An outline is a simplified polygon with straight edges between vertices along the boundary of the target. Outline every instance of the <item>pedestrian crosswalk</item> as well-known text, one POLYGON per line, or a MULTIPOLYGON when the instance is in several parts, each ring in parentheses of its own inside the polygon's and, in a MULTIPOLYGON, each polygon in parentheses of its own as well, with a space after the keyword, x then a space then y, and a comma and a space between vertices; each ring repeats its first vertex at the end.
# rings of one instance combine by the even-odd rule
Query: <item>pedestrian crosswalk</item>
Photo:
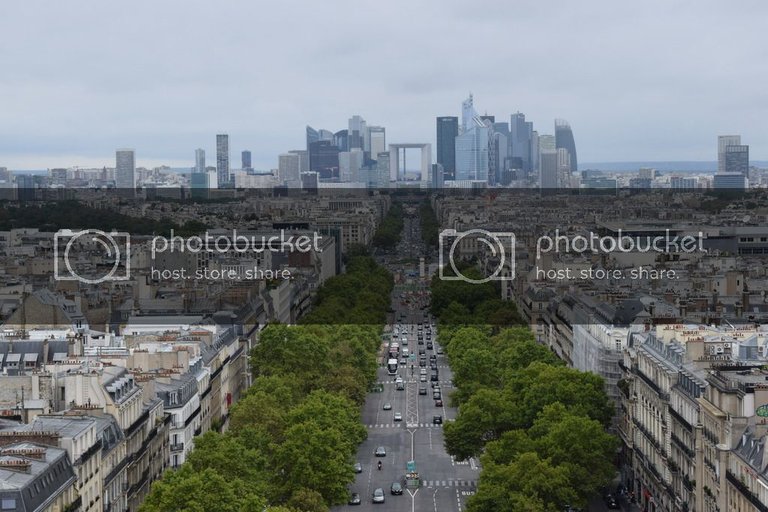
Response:
POLYGON ((477 488, 477 480, 422 480, 422 487, 462 487, 477 488))
POLYGON ((393 422, 395 423, 375 424, 367 424, 366 427, 370 429, 395 428, 400 428, 404 427, 409 428, 442 428, 442 424, 422 423, 412 423, 404 424, 400 422, 393 422))

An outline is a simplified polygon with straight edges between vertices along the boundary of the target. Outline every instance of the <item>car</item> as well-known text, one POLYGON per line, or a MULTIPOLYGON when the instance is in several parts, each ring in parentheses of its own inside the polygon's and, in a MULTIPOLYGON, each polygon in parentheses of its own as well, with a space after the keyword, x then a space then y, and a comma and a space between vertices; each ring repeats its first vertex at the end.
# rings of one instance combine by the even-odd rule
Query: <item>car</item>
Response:
POLYGON ((441 407, 443 406, 443 402, 442 399, 439 399, 435 400, 435 406, 437 407, 441 407))
POLYGON ((419 391, 419 395, 425 395, 427 394, 427 390, 426 386, 420 386, 419 391))
POLYGON ((393 482, 390 487, 390 491, 392 495, 401 495, 403 494, 403 490, 402 485, 398 482, 393 482))
POLYGON ((427 376, 425 375, 420 375, 420 382, 425 383, 427 382, 427 376))
POLYGON ((432 362, 436 362, 436 360, 437 356, 435 354, 431 354, 429 357, 429 360, 432 362))
POLYGON ((427 372, 426 368, 420 368, 420 375, 426 375, 427 373, 427 372))
POLYGON ((426 345, 427 349, 432 350, 433 348, 434 347, 432 342, 430 341, 428 341, 426 345))
POLYGON ((611 494, 608 494, 604 496, 604 500, 606 505, 609 509, 618 509, 620 508, 618 502, 615 497, 611 494))
POLYGON ((375 456, 378 457, 385 457, 386 455, 386 449, 382 446, 380 446, 375 449, 375 456))
POLYGON ((437 364, 434 362, 433 361, 430 365, 430 369, 433 370, 437 370, 437 364))
POLYGON ((438 381, 438 373, 435 371, 432 372, 430 379, 432 381, 438 381))
POLYGON ((442 424, 443 422, 443 420, 442 415, 434 415, 433 418, 433 424, 442 424))
POLYGON ((391 410, 392 408, 392 406, 390 402, 387 402, 383 404, 383 410, 391 410))
POLYGON ((437 354, 440 355, 444 354, 443 353, 443 350, 440 346, 437 350, 437 354))
POLYGON ((372 497, 372 503, 377 504, 384 503, 385 501, 385 497, 384 492, 382 488, 378 488, 374 490, 372 497))
POLYGON ((402 413, 400 412, 395 412, 393 416, 393 420, 396 422, 398 422, 402 421, 402 413))
POLYGON ((427 363, 425 359, 420 359, 419 364, 420 367, 425 368, 427 363))
POLYGON ((361 503, 361 499, 360 494, 356 492, 352 492, 348 501, 348 505, 360 505, 361 503))
POLYGON ((423 348, 419 348, 419 355, 426 355, 426 350, 423 348))
POLYGON ((441 393, 439 389, 433 391, 433 399, 436 400, 441 399, 441 393))
POLYGON ((355 473, 362 473, 363 470, 362 465, 360 462, 356 462, 353 467, 355 473))

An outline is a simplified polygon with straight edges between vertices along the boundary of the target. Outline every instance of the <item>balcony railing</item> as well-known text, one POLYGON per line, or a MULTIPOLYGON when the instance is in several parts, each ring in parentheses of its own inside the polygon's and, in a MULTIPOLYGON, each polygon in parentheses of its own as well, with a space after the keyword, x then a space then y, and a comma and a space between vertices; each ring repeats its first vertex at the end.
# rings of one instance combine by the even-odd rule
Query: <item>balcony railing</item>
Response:
POLYGON ((183 451, 184 449, 184 443, 177 443, 175 444, 171 444, 170 447, 170 451, 172 452, 176 452, 183 451))
POLYGON ((768 512, 768 507, 760 501, 759 497, 753 493, 747 486, 730 471, 726 471, 727 480, 742 493, 741 494, 745 496, 759 512, 768 512))

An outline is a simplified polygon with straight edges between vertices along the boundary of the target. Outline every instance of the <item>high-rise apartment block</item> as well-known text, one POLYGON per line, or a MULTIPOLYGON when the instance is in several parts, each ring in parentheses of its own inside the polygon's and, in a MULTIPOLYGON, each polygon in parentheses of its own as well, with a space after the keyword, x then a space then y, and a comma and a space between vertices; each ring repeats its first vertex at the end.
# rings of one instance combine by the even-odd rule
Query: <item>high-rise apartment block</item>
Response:
POLYGON ((218 134, 216 137, 217 165, 217 176, 218 186, 221 188, 230 181, 229 143, 229 138, 227 134, 218 134))

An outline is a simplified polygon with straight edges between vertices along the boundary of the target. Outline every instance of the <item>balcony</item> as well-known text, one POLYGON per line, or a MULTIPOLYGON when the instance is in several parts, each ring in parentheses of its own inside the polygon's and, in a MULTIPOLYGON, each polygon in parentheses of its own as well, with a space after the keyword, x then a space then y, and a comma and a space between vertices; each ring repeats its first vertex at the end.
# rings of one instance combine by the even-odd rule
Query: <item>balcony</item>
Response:
POLYGON ((755 508, 757 510, 761 512, 768 512, 768 507, 760 501, 759 497, 751 492, 751 490, 739 479, 730 471, 726 471, 726 475, 728 480, 742 495, 746 497, 755 508))
POLYGON ((646 385, 654 391, 662 401, 669 402, 670 397, 669 393, 665 392, 659 387, 657 383, 640 371, 637 371, 636 373, 646 385))
POLYGON ((180 452, 184 450, 184 443, 178 443, 174 444, 170 444, 170 451, 173 452, 180 452))
POLYGON ((671 433, 671 441, 684 453, 691 459, 695 459, 695 451, 687 446, 675 433, 671 433))
POLYGON ((646 438, 648 438, 655 448, 660 451, 662 450, 661 445, 657 439, 653 436, 651 432, 647 429, 635 418, 633 418, 633 422, 639 431, 640 431, 644 434, 646 438))

